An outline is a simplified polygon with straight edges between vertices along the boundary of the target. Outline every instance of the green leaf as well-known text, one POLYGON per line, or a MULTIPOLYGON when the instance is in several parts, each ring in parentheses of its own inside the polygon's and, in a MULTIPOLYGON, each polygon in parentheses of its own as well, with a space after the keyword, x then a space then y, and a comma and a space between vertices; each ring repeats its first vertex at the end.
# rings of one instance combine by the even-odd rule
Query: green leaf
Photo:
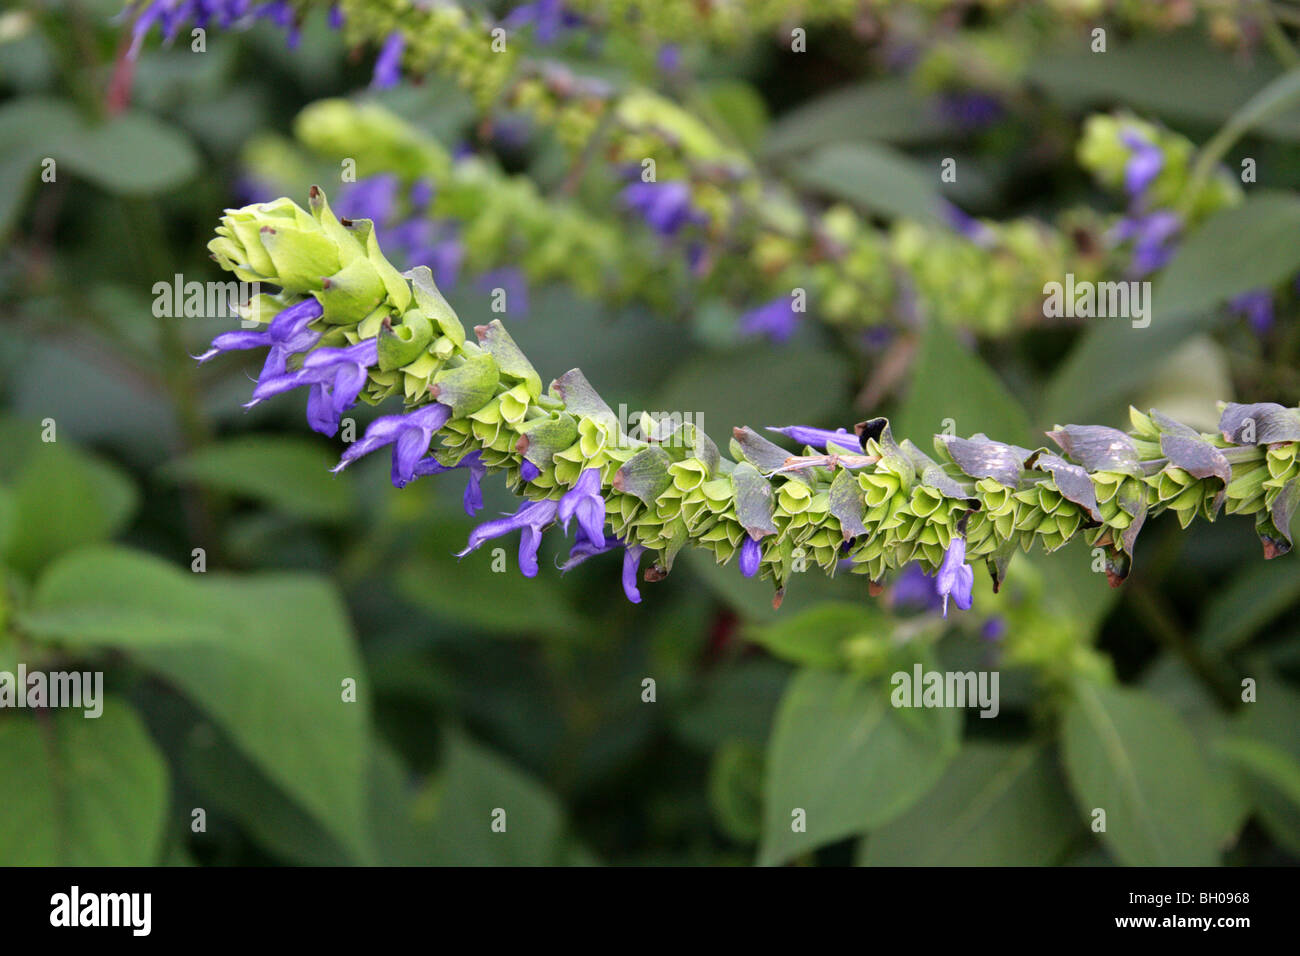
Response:
POLYGON ((823 147, 792 169, 792 175, 800 185, 852 203, 872 213, 933 223, 944 222, 942 202, 937 188, 938 172, 925 172, 914 160, 881 144, 867 143, 848 144, 840 143, 823 147))
POLYGON ((796 152, 831 143, 861 140, 904 143, 936 139, 948 129, 939 111, 927 109, 907 79, 888 77, 842 88, 810 100, 782 116, 770 129, 764 144, 764 153, 773 156, 796 152))
POLYGON ((877 606, 842 602, 819 604, 799 614, 780 617, 773 624, 748 628, 744 633, 745 637, 763 646, 776 657, 795 663, 832 669, 844 666, 847 662, 845 643, 858 636, 887 644, 893 623, 877 606))
POLYGON ((103 125, 86 128, 73 138, 64 152, 55 154, 56 159, 97 185, 113 193, 140 196, 162 193, 181 185, 193 177, 199 169, 199 155, 187 134, 177 127, 144 113, 128 112, 114 118, 103 125))
POLYGON ((1202 615, 1197 640, 1203 647, 1218 653, 1226 653, 1243 645, 1300 598, 1300 575, 1284 562, 1256 562, 1247 566, 1225 586, 1217 589, 1209 599, 1202 615))
POLYGON ((396 573, 396 583, 402 595, 420 609, 485 632, 516 636, 522 635, 573 636, 581 631, 579 615, 565 599, 566 589, 558 582, 522 577, 516 563, 517 543, 514 537, 488 541, 483 547, 459 560, 455 554, 462 549, 473 524, 462 517, 443 518, 430 530, 416 556, 406 559, 396 573), (505 550, 505 571, 493 572, 494 550, 499 547, 505 550))
POLYGON ((46 726, 27 716, 11 716, 0 722, 0 778, 7 782, 0 790, 0 861, 9 866, 145 866, 158 864, 168 801, 168 782, 165 761, 133 709, 123 699, 108 697, 101 716, 90 720, 79 710, 53 711, 46 726))
POLYGON ((356 856, 369 852, 362 835, 364 746, 369 710, 366 680, 343 608, 333 588, 319 578, 297 574, 265 574, 249 578, 212 574, 187 576, 155 558, 124 549, 101 547, 74 552, 53 565, 36 585, 30 609, 20 615, 21 625, 35 639, 76 646, 107 646, 120 649, 179 688, 220 723, 232 740, 266 775, 312 813, 356 856), (343 701, 343 680, 356 680, 356 704, 343 701))
POLYGON ((974 742, 965 744, 937 785, 901 817, 871 832, 860 847, 860 862, 876 866, 1044 866, 1057 862, 1075 832, 1083 829, 1070 803, 1069 795, 1049 750, 1037 741, 1015 746, 974 742))
POLYGON ((1247 771, 1245 775, 1258 818, 1273 837, 1293 854, 1300 854, 1300 803, 1295 790, 1295 768, 1300 762, 1300 739, 1295 731, 1300 725, 1300 693, 1269 671, 1257 676, 1257 701, 1244 704, 1234 723, 1230 737, 1246 743, 1228 746, 1227 754, 1247 771))
POLYGON ((806 668, 791 680, 778 714, 767 757, 763 838, 758 862, 770 866, 832 842, 877 827, 902 814, 936 782, 957 750, 960 718, 954 708, 936 708, 905 712, 890 705, 888 685, 829 671, 806 668), (806 832, 794 832, 795 809, 806 813, 806 832))
POLYGON ((1053 376, 1045 392, 1043 420, 1054 423, 1085 422, 1127 424, 1126 410, 1131 401, 1146 387, 1153 368, 1177 349, 1183 341, 1217 321, 1214 313, 1209 311, 1183 316, 1163 314, 1161 299, 1153 297, 1152 303, 1157 315, 1147 328, 1133 328, 1130 322, 1119 320, 1101 320, 1087 329, 1053 376))
MULTIPOLYGON (((1250 98, 1259 94, 1276 76, 1275 68, 1264 58, 1254 58, 1253 63, 1229 57, 1199 39, 1181 34, 1175 36, 1144 38, 1128 43, 1115 43, 1103 54, 1092 53, 1086 43, 1071 42, 1067 48, 1047 47, 1029 70, 1028 79, 1055 99, 1078 109, 1108 107, 1118 102, 1135 111, 1212 124, 1226 121, 1250 98), (1197 76, 1197 94, 1189 96, 1186 77, 1197 76)), ((1300 138, 1300 116, 1290 113, 1265 119, 1262 131, 1286 139, 1300 138)))
POLYGON ((33 423, 24 449, 17 451, 10 445, 6 451, 19 463, 10 480, 14 517, 3 557, 15 568, 32 573, 56 555, 77 546, 110 538, 128 523, 138 505, 135 488, 118 469, 61 441, 45 443, 35 439, 40 427, 33 423))
POLYGON ((1123 864, 1206 866, 1218 862, 1209 807, 1213 799, 1206 769, 1191 733, 1172 709, 1142 691, 1102 686, 1079 680, 1064 715, 1062 735, 1064 757, 1071 788, 1085 820, 1091 822, 1094 809, 1105 810, 1106 831, 1100 837, 1123 864))
POLYGON ((547 789, 501 757, 456 730, 444 734, 444 759, 435 777, 415 797, 407 813, 412 830, 404 862, 446 866, 545 866, 561 862, 563 820, 558 802, 547 789), (498 810, 504 811, 504 832, 493 831, 493 822, 498 810))
POLYGON ((163 474, 172 480, 188 482, 261 502, 272 508, 309 520, 335 521, 348 518, 354 498, 351 476, 329 474, 337 459, 327 447, 310 439, 281 436, 244 436, 209 445, 164 466, 163 474))
POLYGON ((833 352, 792 346, 781 349, 749 347, 730 352, 700 352, 682 360, 677 371, 665 382, 655 398, 652 409, 690 414, 696 425, 724 447, 734 427, 749 424, 761 430, 765 426, 791 423, 812 424, 845 414, 850 399, 848 370, 844 358, 833 352))
MULTIPOLYGON (((1300 243, 1295 242, 1300 230, 1300 200, 1290 193, 1262 192, 1252 194, 1243 204, 1217 212, 1185 238, 1153 289, 1151 302, 1153 307, 1152 328, 1175 317, 1210 309, 1243 292, 1274 287, 1291 277, 1300 267, 1300 243)), ((1152 329, 1138 329, 1144 333, 1152 329)))
POLYGON ((1035 439, 1025 410, 981 357, 961 344, 950 328, 938 323, 929 323, 914 363, 908 395, 893 425, 894 433, 901 439, 906 436, 928 453, 932 443, 931 436, 943 430, 944 420, 952 417, 959 435, 968 436, 981 431, 997 441, 1033 448, 1042 443, 1041 437, 1035 439))

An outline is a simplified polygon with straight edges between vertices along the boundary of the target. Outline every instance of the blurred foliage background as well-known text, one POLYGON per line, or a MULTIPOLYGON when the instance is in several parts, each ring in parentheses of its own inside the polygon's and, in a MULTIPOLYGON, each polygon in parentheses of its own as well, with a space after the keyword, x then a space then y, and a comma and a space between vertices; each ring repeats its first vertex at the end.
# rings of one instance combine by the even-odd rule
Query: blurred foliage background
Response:
MULTIPOLYGON (((339 158, 358 156, 358 177, 443 175, 466 262, 448 294, 467 325, 494 319, 486 274, 528 260, 526 307, 504 319, 546 379, 579 365, 605 397, 634 409, 690 410, 719 441, 737 424, 845 426, 880 413, 920 444, 946 424, 1034 447, 1056 422, 1127 425, 1126 406, 1161 409, 1213 432, 1217 400, 1298 402, 1299 114, 1290 4, 833 4, 808 22, 805 54, 790 50, 800 5, 756 4, 750 31, 618 18, 626 5, 572 4, 588 18, 547 43, 534 19, 510 35, 535 61, 614 90, 655 89, 650 128, 676 130, 686 158, 624 138, 592 145, 520 104, 526 84, 492 101, 435 69, 371 90, 376 45, 357 4, 346 4, 351 34, 329 28, 325 6, 306 3, 293 49, 270 13, 246 30, 208 29, 204 51, 149 36, 135 60, 117 2, 49 0, 0 13, 0 401, 0 670, 103 670, 110 698, 99 721, 72 711, 0 711, 0 862, 98 864, 1261 864, 1300 858, 1300 578, 1293 556, 1266 563, 1245 522, 1150 525, 1128 583, 1112 592, 1082 543, 1021 561, 998 596, 980 573, 973 611, 948 616, 856 579, 801 575, 777 612, 765 585, 685 556, 675 573, 626 603, 613 557, 559 575, 560 544, 548 540, 538 578, 493 572, 490 549, 456 560, 470 529, 455 481, 391 489, 383 460, 330 475, 339 446, 304 429, 294 400, 241 409, 261 357, 199 365, 192 360, 231 319, 156 317, 155 284, 223 279, 204 248, 222 208, 285 193, 301 203, 312 181, 341 193, 339 158), (1133 118, 1160 138, 1168 194, 1144 199, 1183 215, 1179 248, 1156 271, 1155 321, 1042 319, 1041 284, 1064 274, 1127 277, 1131 247, 1114 238, 1127 204, 1114 159, 1080 147, 1095 114, 1133 118), (618 191, 640 149, 691 184, 706 254, 641 222, 618 191), (888 674, 912 666, 1001 671, 1001 714, 889 707, 888 674), (851 307, 819 306, 847 293, 807 254, 814 226, 783 246, 762 229, 836 208, 853 217, 855 239, 880 253, 847 265, 851 307), (804 277, 825 295, 779 336, 746 323, 750 310, 804 277), (302 111, 332 97, 383 108, 394 126, 363 136, 357 114, 302 111), (553 232, 619 244, 610 262, 594 249, 528 259, 553 232), (1195 150, 1231 130, 1206 173, 1224 194, 1196 210, 1195 150), (692 156, 684 114, 725 147, 725 158, 692 156), (751 220, 716 212, 732 183, 751 220), (1237 185, 1245 157, 1256 161, 1258 181, 1237 185), (808 833, 790 831, 793 807, 807 810, 808 833), (506 833, 490 830, 493 809, 507 810, 506 833)), ((490 487, 486 514, 512 509, 505 489, 490 487)), ((507 15, 503 5, 465 5, 474 16, 507 15)))

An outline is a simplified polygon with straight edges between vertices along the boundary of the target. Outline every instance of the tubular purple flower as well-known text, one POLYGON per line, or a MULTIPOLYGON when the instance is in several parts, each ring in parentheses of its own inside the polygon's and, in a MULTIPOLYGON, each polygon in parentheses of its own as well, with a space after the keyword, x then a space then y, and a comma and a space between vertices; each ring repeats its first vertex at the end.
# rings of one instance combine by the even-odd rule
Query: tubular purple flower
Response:
POLYGON ((554 42, 562 32, 582 24, 581 17, 565 8, 562 0, 535 0, 517 7, 506 16, 502 23, 507 29, 516 29, 530 23, 534 25, 534 38, 539 44, 548 45, 554 42))
POLYGON ((380 174, 361 179, 341 190, 334 205, 336 215, 341 218, 354 219, 371 219, 377 226, 390 224, 396 210, 400 186, 398 178, 395 174, 380 174))
POLYGON ((1130 197, 1136 198, 1143 194, 1160 173, 1164 164, 1164 156, 1160 149, 1135 130, 1129 129, 1121 133, 1121 142, 1131 150, 1130 158, 1126 164, 1124 174, 1125 188, 1130 197))
POLYGON ((1266 289, 1249 291, 1241 294, 1229 300, 1229 308, 1247 318, 1256 335, 1265 335, 1272 327, 1275 319, 1272 292, 1266 289))
POLYGON ((386 39, 376 60, 371 86, 376 89, 387 89, 398 85, 401 79, 401 64, 406 40, 400 31, 394 31, 386 39))
POLYGON ((757 573, 761 559, 761 547, 760 542, 747 534, 740 549, 739 566, 741 572, 744 577, 751 578, 757 573))
POLYGON ((943 602, 936 590, 935 581, 927 575, 919 564, 913 562, 904 567, 893 584, 890 594, 893 607, 897 609, 924 611, 937 611, 943 607, 943 602))
POLYGON ((689 184, 684 181, 661 182, 635 182, 625 187, 620 195, 623 202, 642 217, 657 233, 670 238, 688 224, 701 224, 704 218, 691 208, 691 192, 689 184))
POLYGON ((345 17, 339 5, 335 3, 329 9, 327 22, 330 28, 337 30, 343 28, 345 21, 345 17))
POLYGON ((1164 209, 1147 215, 1127 217, 1118 223, 1113 234, 1116 241, 1134 240, 1134 254, 1131 266, 1134 275, 1143 276, 1163 266, 1173 254, 1175 238, 1182 227, 1182 219, 1175 213, 1164 209))
POLYGON ((576 515, 579 525, 589 541, 596 547, 603 547, 605 540, 603 529, 605 517, 605 501, 601 494, 600 468, 589 468, 584 470, 575 485, 560 498, 557 514, 567 534, 569 522, 576 515))
POLYGON ((487 272, 480 276, 476 285, 480 290, 490 294, 495 294, 495 290, 499 288, 505 292, 505 307, 507 314, 525 316, 528 312, 528 290, 527 281, 522 271, 517 268, 507 266, 487 272))
POLYGON ((481 452, 476 450, 467 455, 457 464, 453 466, 442 465, 434 457, 426 457, 419 460, 414 469, 414 478, 443 473, 463 468, 468 469, 469 476, 463 498, 463 503, 466 513, 471 516, 475 515, 483 506, 481 483, 487 472, 487 466, 483 463, 481 452))
POLYGON ((540 468, 529 461, 524 460, 521 465, 520 470, 521 476, 525 482, 530 482, 536 479, 541 473, 540 468))
POLYGON ((965 539, 960 536, 954 536, 937 573, 936 590, 943 600, 943 613, 946 618, 948 597, 952 597, 960 609, 969 610, 972 604, 972 592, 974 576, 972 567, 965 563, 965 539))
POLYGON ((784 343, 793 335, 798 323, 798 315, 794 310, 791 296, 785 295, 749 311, 740 317, 739 327, 742 332, 748 335, 763 335, 775 343, 784 343))
POLYGON ((271 377, 260 382, 254 390, 252 400, 244 406, 251 407, 266 399, 305 385, 312 385, 307 404, 307 416, 310 427, 319 433, 331 436, 336 433, 342 413, 353 405, 367 380, 369 367, 377 363, 377 340, 372 338, 346 348, 319 347, 307 355, 300 369, 271 377))
POLYGON ((833 431, 803 426, 787 426, 777 427, 769 426, 766 430, 781 434, 803 445, 829 451, 828 445, 833 444, 840 448, 860 455, 864 451, 859 437, 842 428, 833 431))
POLYGON ((641 557, 646 549, 639 545, 630 545, 625 549, 622 572, 622 583, 625 595, 631 603, 640 603, 641 597, 637 585, 637 577, 641 557))
POLYGON ((554 521, 558 505, 553 499, 525 503, 513 515, 481 524, 471 532, 466 549, 458 553, 456 557, 462 557, 481 546, 484 542, 518 530, 522 532, 518 556, 520 571, 527 577, 534 577, 538 572, 537 553, 541 540, 543 530, 554 521))
POLYGON ((321 334, 310 329, 308 324, 322 314, 322 307, 315 298, 308 298, 279 312, 264 331, 241 330, 224 333, 214 339, 209 350, 194 358, 204 363, 222 352, 267 347, 269 351, 259 378, 259 383, 284 374, 289 356, 312 348, 320 340, 321 334))
POLYGON ((383 416, 373 421, 367 428, 363 438, 346 449, 339 463, 333 470, 336 474, 354 460, 388 444, 393 444, 391 480, 394 487, 401 488, 415 478, 417 466, 427 453, 433 436, 450 419, 451 410, 448 406, 435 402, 405 414, 383 416))

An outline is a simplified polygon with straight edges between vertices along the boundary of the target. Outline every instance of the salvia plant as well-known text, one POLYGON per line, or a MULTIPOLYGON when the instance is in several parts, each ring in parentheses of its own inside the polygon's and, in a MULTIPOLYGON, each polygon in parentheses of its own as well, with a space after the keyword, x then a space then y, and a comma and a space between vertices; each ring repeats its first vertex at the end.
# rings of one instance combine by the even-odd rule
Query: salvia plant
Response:
POLYGON ((803 559, 826 571, 865 574, 875 583, 913 562, 935 574, 938 594, 969 608, 975 563, 984 563, 997 586, 1017 550, 1058 550, 1078 534, 1102 551, 1113 584, 1128 576, 1139 533, 1148 520, 1171 510, 1183 526, 1224 513, 1251 516, 1268 558, 1291 550, 1290 523, 1300 501, 1300 412, 1275 404, 1225 404, 1218 434, 1206 435, 1157 412, 1132 411, 1132 430, 1069 424, 1047 432, 1056 447, 1022 448, 984 436, 935 436, 932 454, 893 433, 883 417, 833 432, 796 425, 771 428, 802 447, 794 456, 749 426, 734 428, 725 457, 712 439, 688 421, 651 429, 650 440, 627 435, 613 412, 576 368, 548 387, 498 319, 468 335, 425 266, 401 275, 383 256, 371 221, 336 218, 320 188, 312 187, 309 213, 287 198, 227 212, 209 248, 221 266, 246 281, 279 286, 279 297, 263 295, 248 305, 244 317, 267 328, 220 335, 204 359, 226 350, 269 348, 251 404, 306 386, 308 422, 314 430, 332 436, 349 407, 399 396, 404 412, 379 417, 344 454, 338 466, 391 446, 393 484, 400 488, 419 476, 460 468, 468 471, 467 510, 476 510, 482 476, 499 470, 524 501, 513 515, 485 522, 471 535, 464 554, 503 534, 519 533, 519 568, 528 577, 538 573, 537 550, 546 529, 577 523, 567 568, 605 550, 623 550, 623 590, 639 603, 638 568, 650 582, 667 576, 683 546, 704 547, 723 565, 736 558, 740 573, 772 580, 777 602, 803 559))

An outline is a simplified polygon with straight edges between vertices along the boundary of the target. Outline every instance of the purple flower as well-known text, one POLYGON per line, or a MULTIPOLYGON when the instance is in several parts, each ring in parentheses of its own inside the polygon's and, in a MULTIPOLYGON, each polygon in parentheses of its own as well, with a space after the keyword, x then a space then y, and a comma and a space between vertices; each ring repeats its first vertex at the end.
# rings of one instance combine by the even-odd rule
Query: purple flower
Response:
POLYGON ((341 218, 354 219, 371 219, 377 226, 387 224, 394 218, 400 187, 399 178, 394 174, 381 174, 361 179, 341 190, 334 204, 336 215, 341 218))
POLYGON ((592 467, 584 470, 575 484, 560 500, 557 514, 567 534, 569 522, 575 515, 587 539, 596 547, 603 547, 605 541, 603 529, 605 517, 605 502, 601 494, 600 469, 592 467))
POLYGON ((950 595, 960 609, 967 610, 971 607, 974 576, 972 567, 965 563, 965 539, 960 536, 953 536, 937 574, 936 583, 936 590, 943 600, 943 613, 946 618, 948 599, 950 595))
POLYGON ((634 182, 625 187, 620 194, 622 200, 628 207, 636 212, 657 232, 666 237, 671 237, 688 224, 702 224, 705 218, 691 208, 691 192, 689 184, 684 181, 660 182, 634 182))
POLYGON ((371 86, 376 89, 387 89, 398 85, 401 79, 401 66, 405 43, 404 37, 400 31, 394 31, 386 39, 376 60, 371 86))
POLYGON ((773 300, 749 311, 740 317, 739 326, 742 332, 748 335, 764 335, 772 341, 778 343, 784 343, 792 336, 798 323, 798 314, 794 311, 792 297, 787 295, 773 300))
POLYGON ((550 499, 524 503, 513 515, 481 524, 471 532, 466 549, 456 555, 461 557, 478 548, 486 541, 518 530, 522 532, 518 556, 520 571, 527 577, 534 577, 538 572, 537 552, 540 545, 543 531, 555 519, 558 503, 550 499))
POLYGON ((427 452, 433 436, 450 418, 451 410, 448 406, 435 402, 405 414, 383 416, 373 421, 367 428, 363 438, 349 446, 333 471, 337 473, 353 461, 385 445, 393 444, 391 480, 394 487, 401 488, 415 478, 417 466, 427 452))
POLYGON ((537 42, 546 45, 553 43, 563 31, 582 25, 582 18, 565 8, 561 0, 534 0, 534 2, 524 4, 511 11, 501 23, 509 29, 516 29, 531 23, 534 27, 534 35, 537 42))
POLYGON ((521 476, 525 482, 530 482, 536 479, 541 473, 541 469, 530 461, 524 460, 521 465, 520 470, 521 476))
POLYGON ((993 229, 984 223, 971 216, 955 205, 945 202, 943 206, 943 210, 950 225, 956 232, 982 248, 989 248, 997 244, 997 236, 993 229))
POLYGON ((666 74, 676 73, 680 69, 681 61, 681 49, 676 43, 666 43, 661 45, 656 55, 656 66, 659 71, 666 74))
POLYGON ((781 434, 803 445, 829 451, 828 445, 832 443, 840 448, 863 455, 863 448, 859 437, 843 428, 834 431, 803 426, 791 426, 775 427, 769 426, 767 430, 781 434))
POLYGON ((344 348, 321 347, 307 354, 301 369, 263 379, 254 390, 253 399, 244 407, 250 407, 266 399, 304 385, 311 385, 307 408, 307 416, 310 427, 319 433, 331 436, 337 431, 341 414, 354 404, 368 377, 368 369, 377 362, 377 339, 368 339, 356 345, 344 348))
POLYGON ((759 569, 762 548, 760 542, 747 534, 741 547, 739 561, 739 567, 743 576, 749 578, 753 577, 759 569))
POLYGON ((1121 133, 1121 140, 1129 149, 1131 154, 1124 171, 1125 188, 1130 197, 1135 199, 1145 192, 1162 170, 1164 162, 1163 153, 1157 146, 1136 130, 1128 129, 1121 133))
POLYGON ((487 272, 480 276, 477 285, 479 289, 493 295, 499 287, 505 294, 505 306, 507 314, 525 316, 528 311, 528 288, 525 276, 518 268, 508 266, 487 272))
POLYGON ((1134 255, 1131 265, 1132 272, 1138 276, 1143 276, 1163 266, 1173 254, 1175 239, 1182 226, 1181 218, 1169 210, 1160 210, 1149 214, 1126 217, 1117 224, 1113 235, 1115 240, 1120 242, 1132 240, 1134 244, 1134 255))
POLYGON ((432 457, 421 458, 417 463, 414 470, 414 477, 418 478, 427 475, 439 474, 462 468, 469 469, 469 477, 463 497, 463 505, 467 514, 474 516, 483 506, 481 483, 487 472, 487 467, 482 460, 481 452, 476 450, 467 455, 455 466, 444 466, 432 457))
POLYGON ((322 314, 322 307, 315 298, 308 298, 279 312, 264 331, 240 330, 223 333, 214 339, 208 351, 196 357, 199 362, 205 362, 223 351, 270 347, 259 378, 259 382, 285 374, 288 356, 313 348, 321 334, 310 329, 308 324, 322 314))
POLYGON ((408 197, 412 209, 416 211, 422 211, 429 206, 435 194, 435 185, 427 178, 420 178, 413 183, 410 189, 408 197))
POLYGON ((636 545, 629 545, 625 550, 622 571, 622 583, 625 594, 628 600, 633 603, 640 603, 641 596, 637 587, 637 577, 641 557, 645 550, 644 546, 636 545))
POLYGON ((1005 619, 997 614, 988 618, 983 624, 981 628, 981 636, 984 640, 992 642, 1001 640, 1006 631, 1007 627, 1005 619))
POLYGON ((622 571, 622 583, 625 595, 630 602, 639 604, 641 599, 636 581, 640 558, 646 549, 639 545, 627 545, 615 538, 608 539, 599 546, 589 539, 581 525, 568 558, 561 567, 561 571, 567 571, 595 555, 607 552, 621 546, 625 547, 622 571))
POLYGON ((435 243, 412 258, 418 264, 424 264, 429 266, 433 272, 436 284, 443 289, 453 289, 459 280, 459 274, 465 255, 465 248, 459 239, 452 237, 435 243))
POLYGON ((962 90, 964 91, 952 91, 939 95, 938 108, 944 118, 964 130, 975 130, 985 128, 993 124, 1003 116, 1004 110, 1003 105, 999 99, 991 94, 980 91, 962 90))
POLYGON ((345 20, 344 14, 337 3, 329 8, 327 21, 330 28, 337 30, 343 27, 345 20))
POLYGON ((892 603, 895 608, 923 611, 937 611, 944 605, 936 589, 934 580, 916 563, 911 563, 902 569, 891 590, 892 603))
POLYGON ((1229 300, 1228 306, 1234 311, 1246 317, 1257 335, 1264 335, 1272 328, 1274 320, 1273 296, 1271 290, 1253 290, 1239 295, 1229 300))

